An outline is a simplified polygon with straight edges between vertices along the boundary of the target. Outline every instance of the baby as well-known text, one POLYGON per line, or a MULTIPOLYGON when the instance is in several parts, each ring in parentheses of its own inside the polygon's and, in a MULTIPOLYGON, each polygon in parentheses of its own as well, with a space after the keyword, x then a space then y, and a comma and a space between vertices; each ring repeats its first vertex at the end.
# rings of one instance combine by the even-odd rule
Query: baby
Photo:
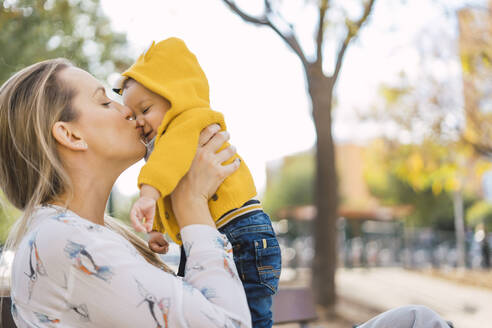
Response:
MULTIPOLYGON (((170 195, 182 177, 187 173, 196 152, 199 135, 203 128, 216 123, 223 132, 227 128, 222 114, 210 109, 208 81, 196 58, 188 49, 181 39, 171 38, 158 43, 154 42, 122 76, 114 90, 123 96, 123 101, 134 113, 135 117, 143 127, 143 137, 148 146, 146 162, 138 177, 140 196, 131 209, 131 218, 135 229, 150 232, 149 246, 154 252, 163 253, 168 246, 161 234, 165 232, 177 243, 181 245, 180 231, 171 206, 170 195)), ((234 260, 247 295, 254 326, 271 327, 272 323, 271 305, 272 295, 276 292, 281 266, 280 249, 268 215, 263 212, 260 202, 256 199, 256 189, 250 172, 244 161, 237 154, 225 164, 240 160, 239 169, 226 179, 209 201, 209 209, 218 229, 228 237, 234 249, 234 260)), ((181 248, 186 251, 187 245, 181 248)))

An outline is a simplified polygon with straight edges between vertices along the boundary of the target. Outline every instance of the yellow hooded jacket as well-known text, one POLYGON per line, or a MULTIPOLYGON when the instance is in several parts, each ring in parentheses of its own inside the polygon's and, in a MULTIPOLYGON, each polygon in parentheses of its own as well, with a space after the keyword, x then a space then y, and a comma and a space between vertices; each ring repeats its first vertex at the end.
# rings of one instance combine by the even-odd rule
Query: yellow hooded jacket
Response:
MULTIPOLYGON (((165 98, 171 103, 171 107, 164 117, 159 127, 153 150, 147 162, 140 172, 137 185, 148 184, 159 190, 162 197, 157 202, 158 210, 155 217, 153 229, 162 232, 167 232, 176 243, 181 244, 180 231, 172 209, 169 195, 175 188, 180 180, 188 171, 196 152, 200 132, 210 124, 218 123, 223 131, 227 128, 222 114, 210 108, 209 99, 209 87, 207 79, 196 58, 188 49, 182 40, 175 38, 170 38, 158 43, 153 43, 123 75, 132 78, 150 90, 165 98)), ((241 206, 257 194, 251 174, 245 163, 241 158, 240 168, 225 180, 209 202, 209 208, 215 223, 224 214, 241 206)), ((225 163, 230 164, 238 155, 225 163)))

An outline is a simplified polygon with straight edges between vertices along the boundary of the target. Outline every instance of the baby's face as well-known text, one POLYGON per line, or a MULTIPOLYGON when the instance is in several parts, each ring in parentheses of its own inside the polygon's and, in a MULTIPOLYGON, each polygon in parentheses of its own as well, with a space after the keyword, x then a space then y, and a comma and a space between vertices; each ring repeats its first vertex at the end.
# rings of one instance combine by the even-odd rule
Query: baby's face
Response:
POLYGON ((158 128, 164 117, 165 113, 169 110, 171 106, 168 100, 149 90, 139 83, 134 80, 129 80, 126 84, 122 94, 125 105, 131 109, 135 116, 138 125, 142 126, 142 136, 145 142, 148 142, 157 135, 158 128))

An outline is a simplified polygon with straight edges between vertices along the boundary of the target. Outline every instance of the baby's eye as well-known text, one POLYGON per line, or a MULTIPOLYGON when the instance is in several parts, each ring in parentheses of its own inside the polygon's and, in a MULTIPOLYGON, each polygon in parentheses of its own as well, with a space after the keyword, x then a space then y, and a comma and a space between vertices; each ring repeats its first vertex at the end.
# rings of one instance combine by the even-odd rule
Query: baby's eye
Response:
POLYGON ((148 112, 151 106, 150 106, 146 108, 141 112, 144 114, 148 112))
POLYGON ((111 103, 111 101, 101 104, 106 107, 108 107, 111 103))

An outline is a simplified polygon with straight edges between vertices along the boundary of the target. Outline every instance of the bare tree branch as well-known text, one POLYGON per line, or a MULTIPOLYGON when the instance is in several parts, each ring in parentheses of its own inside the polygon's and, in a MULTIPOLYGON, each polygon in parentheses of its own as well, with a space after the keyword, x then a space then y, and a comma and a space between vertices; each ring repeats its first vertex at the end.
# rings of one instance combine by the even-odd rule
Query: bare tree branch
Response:
POLYGON ((269 1, 265 0, 265 4, 266 12, 262 17, 255 17, 248 14, 243 11, 237 6, 233 0, 223 0, 228 7, 245 21, 258 25, 268 26, 269 27, 282 38, 297 55, 300 59, 306 72, 307 72, 311 63, 307 59, 294 33, 291 25, 290 24, 291 32, 287 34, 282 33, 277 26, 271 22, 268 17, 267 12, 271 12, 271 5, 269 1))
POLYGON ((359 20, 355 22, 347 21, 347 34, 339 51, 337 56, 335 68, 334 72, 332 76, 333 85, 334 85, 338 77, 342 64, 345 53, 350 43, 357 35, 361 27, 365 23, 369 16, 373 8, 374 4, 376 0, 369 0, 365 7, 364 12, 359 20))
POLYGON ((237 7, 237 6, 234 1, 227 0, 223 0, 226 5, 234 12, 238 15, 245 21, 255 24, 260 25, 268 25, 269 21, 268 21, 267 17, 260 17, 262 18, 252 16, 247 14, 237 7))
POLYGON ((329 6, 329 1, 327 0, 322 0, 319 11, 319 19, 318 30, 316 40, 316 48, 317 46, 316 54, 316 58, 315 65, 322 65, 323 58, 322 49, 324 38, 325 22, 325 18, 326 12, 329 6))

